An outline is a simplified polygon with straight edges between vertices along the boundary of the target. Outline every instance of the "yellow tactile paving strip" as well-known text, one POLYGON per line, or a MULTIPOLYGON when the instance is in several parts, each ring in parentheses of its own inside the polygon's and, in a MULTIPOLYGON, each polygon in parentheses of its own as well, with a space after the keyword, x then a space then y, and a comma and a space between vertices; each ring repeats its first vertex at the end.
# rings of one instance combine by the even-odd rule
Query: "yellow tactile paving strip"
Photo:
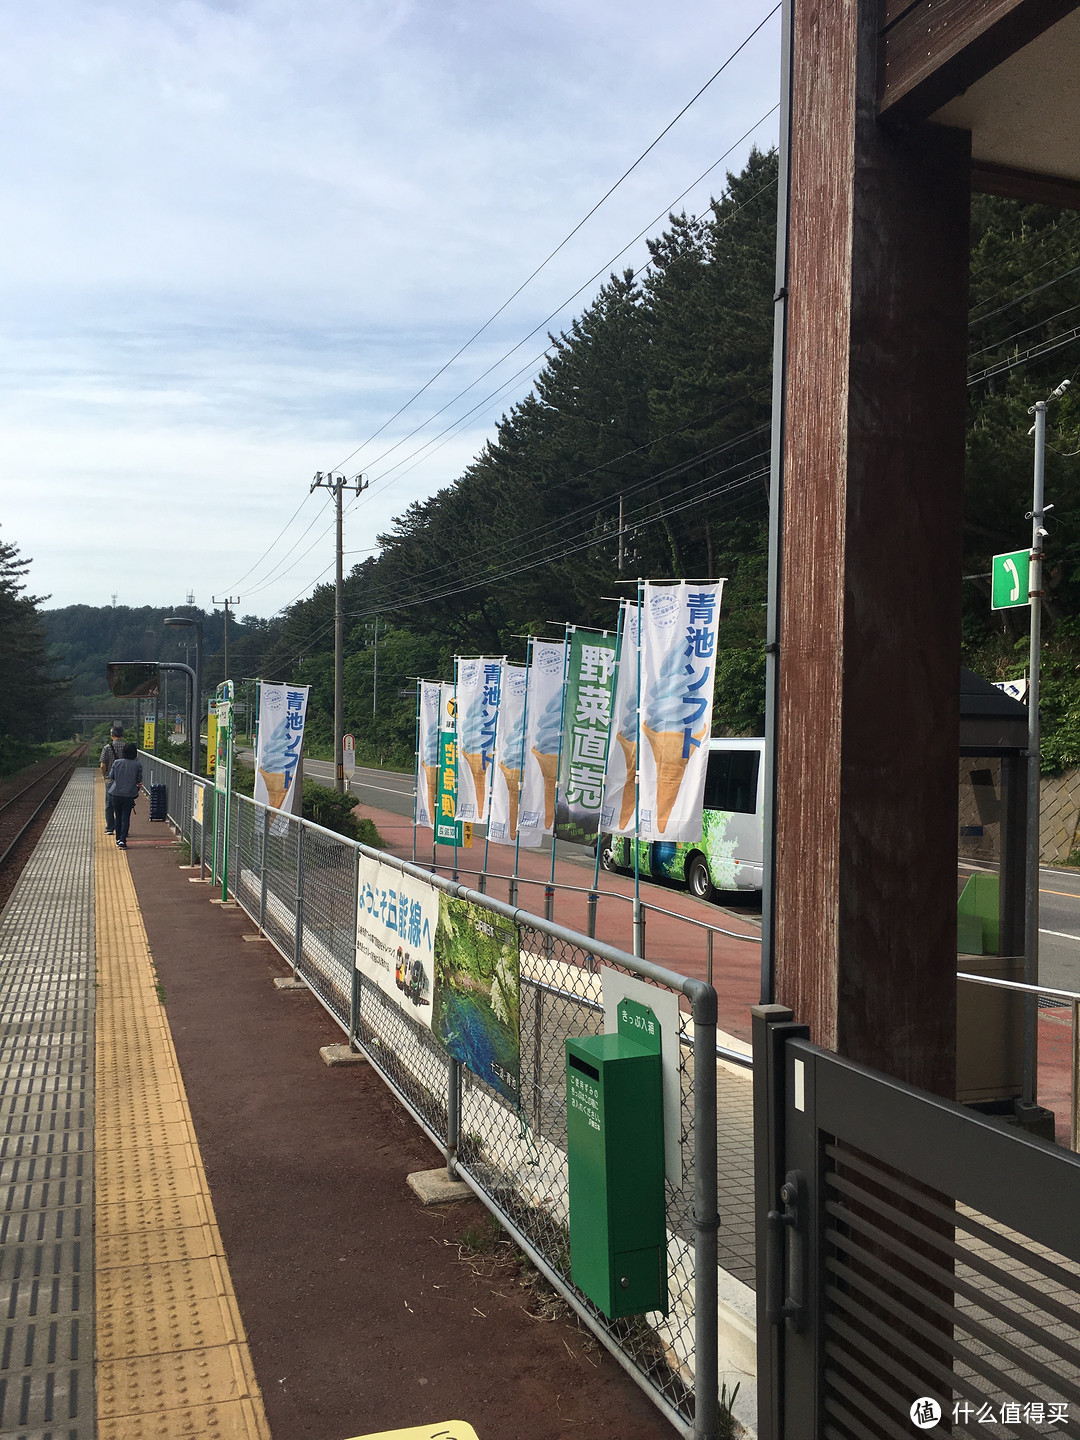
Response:
POLYGON ((269 1440, 269 1432, 212 1205, 165 1011, 158 998, 148 944, 126 857, 104 833, 101 781, 96 803, 95 902, 98 985, 96 1005, 95 1246, 98 1440, 172 1440, 176 1437, 209 1437, 219 1440, 269 1440))

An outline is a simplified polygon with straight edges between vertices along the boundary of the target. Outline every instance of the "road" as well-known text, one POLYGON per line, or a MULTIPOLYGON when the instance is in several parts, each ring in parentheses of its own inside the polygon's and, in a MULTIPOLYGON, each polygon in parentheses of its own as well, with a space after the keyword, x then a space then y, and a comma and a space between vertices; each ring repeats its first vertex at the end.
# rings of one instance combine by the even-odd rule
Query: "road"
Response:
POLYGON ((1040 979, 1044 984, 1080 992, 1080 874, 1071 870, 1045 868, 1040 870, 1040 979))
MULTIPOLYGON (((1043 983, 1060 988, 1080 991, 1080 872, 1044 867, 1040 872, 1040 978, 1043 983)), ((358 766, 350 782, 350 792, 369 805, 404 816, 411 816, 413 808, 414 779, 412 775, 358 766)), ((592 870, 593 856, 580 847, 559 842, 556 857, 592 870)), ((305 759, 305 773, 323 784, 333 784, 334 768, 332 763, 305 759)))

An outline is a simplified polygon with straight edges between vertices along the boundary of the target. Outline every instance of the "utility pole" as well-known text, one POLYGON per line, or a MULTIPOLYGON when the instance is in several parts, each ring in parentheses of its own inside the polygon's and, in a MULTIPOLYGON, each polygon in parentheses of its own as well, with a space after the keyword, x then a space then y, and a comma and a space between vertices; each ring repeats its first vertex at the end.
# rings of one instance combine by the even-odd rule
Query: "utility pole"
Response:
POLYGON ((316 488, 327 488, 334 496, 336 515, 335 590, 335 687, 334 710, 335 788, 340 794, 345 792, 343 753, 343 689, 344 633, 342 601, 342 584, 343 526, 342 495, 344 490, 353 490, 358 496, 369 484, 361 474, 349 481, 344 475, 317 472, 310 487, 311 493, 316 488))
POLYGON ((376 713, 377 707, 378 653, 378 616, 375 617, 374 634, 373 677, 373 717, 376 713))
POLYGON ((224 604, 224 637, 223 656, 224 680, 228 680, 229 676, 228 665, 228 628, 230 605, 234 606, 240 604, 240 597, 226 597, 221 601, 217 601, 216 597, 212 597, 212 604, 224 604))
MULTIPOLYGON (((1030 609, 1027 775, 1027 810, 1025 936, 1025 984, 1039 984, 1039 878, 1041 801, 1041 738, 1040 729, 1041 631, 1042 585, 1046 511, 1055 508, 1044 501, 1047 403, 1062 396, 1071 383, 1067 378, 1051 394, 1048 401, 1039 401, 1028 410, 1035 418, 1030 433, 1034 438, 1033 508, 1028 517, 1032 523, 1032 538, 1028 576, 1030 609)), ((1037 1082, 1037 1017, 1036 996, 1025 999, 1025 1028, 1023 1098, 1028 1101, 1036 1100, 1037 1082)))

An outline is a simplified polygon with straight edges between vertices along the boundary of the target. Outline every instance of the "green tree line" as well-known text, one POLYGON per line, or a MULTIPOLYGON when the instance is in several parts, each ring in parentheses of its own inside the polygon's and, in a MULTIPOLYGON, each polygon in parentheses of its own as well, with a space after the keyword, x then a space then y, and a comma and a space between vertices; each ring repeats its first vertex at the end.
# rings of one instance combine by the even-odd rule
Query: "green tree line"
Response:
MULTIPOLYGON (((649 265, 613 276, 565 331, 551 336, 547 358, 528 396, 507 411, 474 461, 428 500, 410 505, 379 538, 379 553, 352 569, 346 581, 346 722, 363 760, 408 764, 412 752, 416 675, 450 678, 455 653, 524 655, 526 634, 557 634, 550 622, 612 628, 617 614, 611 596, 632 593, 633 578, 727 577, 716 678, 716 728, 731 733, 759 733, 762 727, 769 445, 777 160, 757 151, 701 217, 677 215, 649 245, 649 265)), ((1080 313, 1080 215, 975 196, 972 217, 968 439, 963 578, 963 661, 991 680, 1022 675, 1026 659, 1026 615, 989 611, 990 556, 1028 543, 1032 459, 1028 406, 1077 370, 1080 341, 1070 338, 1080 313)), ((1047 552, 1045 724, 1048 765, 1080 764, 1080 397, 1067 396, 1052 410, 1046 496, 1054 503, 1047 552)), ((333 703, 333 589, 325 584, 272 620, 245 619, 230 647, 230 672, 311 684, 310 733, 316 744, 330 741, 333 703), (234 645, 243 645, 243 668, 233 663, 234 645)))

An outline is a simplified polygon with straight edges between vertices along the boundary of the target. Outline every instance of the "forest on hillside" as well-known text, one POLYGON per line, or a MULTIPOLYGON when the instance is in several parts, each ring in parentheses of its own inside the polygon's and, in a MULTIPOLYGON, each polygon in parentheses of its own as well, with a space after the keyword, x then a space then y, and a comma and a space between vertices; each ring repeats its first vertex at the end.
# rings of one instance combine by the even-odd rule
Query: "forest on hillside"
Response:
MULTIPOLYGON (((777 164, 775 155, 756 152, 702 217, 672 216, 641 271, 614 275, 566 331, 551 337, 547 359, 527 397, 509 410, 468 468, 428 500, 409 506, 379 540, 380 550, 346 578, 346 720, 362 759, 407 763, 412 752, 416 675, 450 678, 454 653, 524 656, 527 634, 558 634, 552 623, 614 627, 617 607, 611 597, 631 593, 634 577, 727 576, 714 713, 718 731, 757 734, 762 726, 773 289, 777 164)), ((965 517, 963 662, 991 680, 1021 676, 1026 662, 1027 613, 989 611, 989 557, 1028 544, 1032 457, 1028 406, 1079 371, 1080 214, 975 196, 972 219, 968 456, 965 517)), ((1056 403, 1050 419, 1046 495, 1055 507, 1048 527, 1044 723, 1047 769, 1080 761, 1080 393, 1056 403)), ((311 684, 310 727, 315 741, 330 739, 333 679, 333 588, 326 584, 270 621, 248 617, 236 628, 244 669, 230 657, 230 672, 311 684)))

